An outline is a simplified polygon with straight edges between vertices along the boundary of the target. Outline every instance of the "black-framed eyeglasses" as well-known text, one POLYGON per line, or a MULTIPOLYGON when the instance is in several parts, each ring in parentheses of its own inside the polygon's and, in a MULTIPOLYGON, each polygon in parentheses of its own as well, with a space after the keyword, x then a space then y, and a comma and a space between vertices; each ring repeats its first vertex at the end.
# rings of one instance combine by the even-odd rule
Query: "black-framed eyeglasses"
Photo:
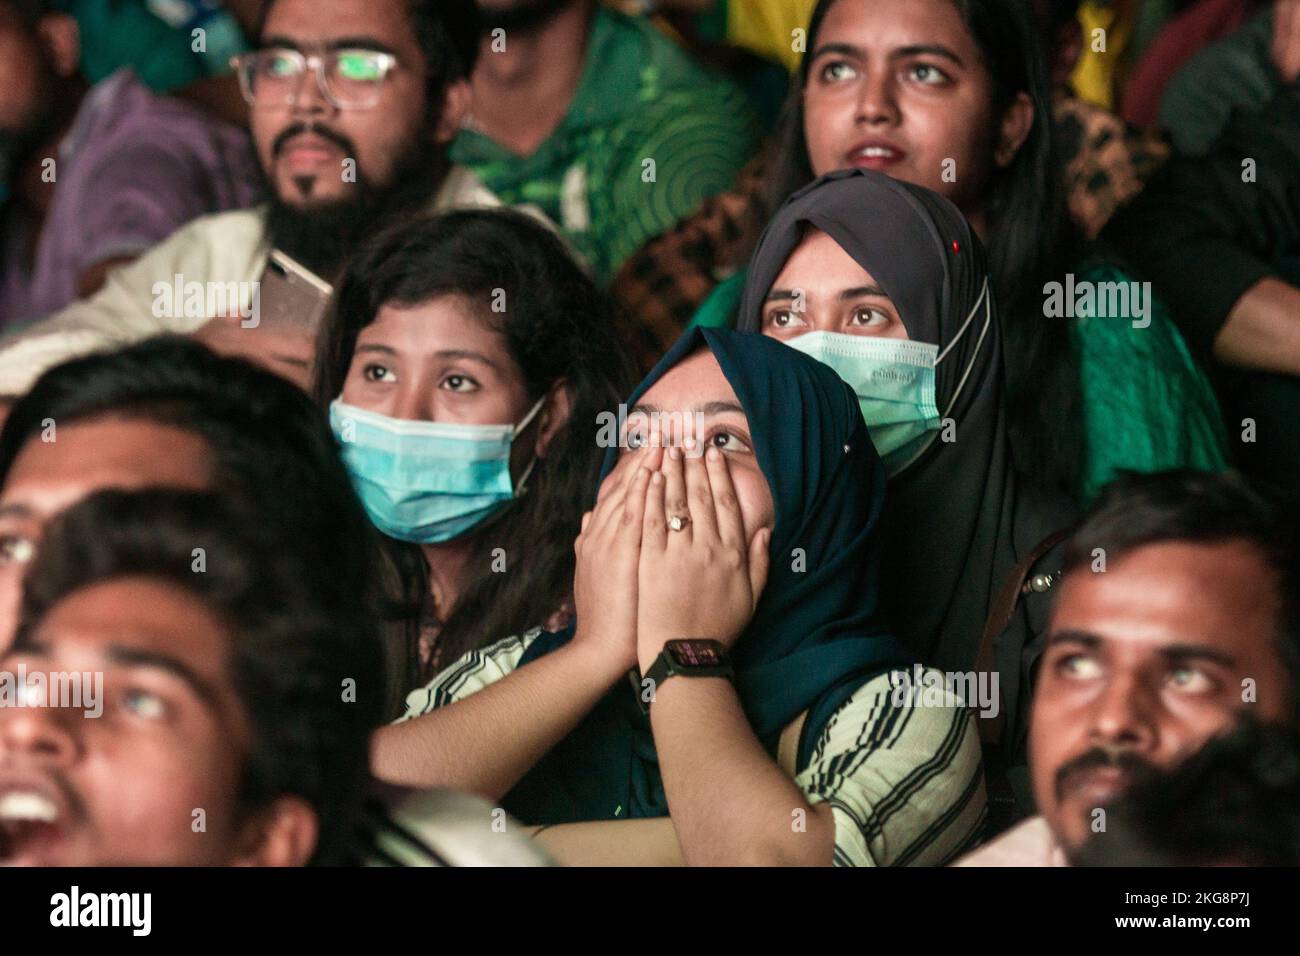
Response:
POLYGON ((385 81, 398 62, 397 57, 385 51, 360 48, 343 48, 320 54, 307 55, 293 48, 279 47, 253 51, 234 57, 231 62, 238 75, 243 96, 252 108, 290 105, 299 95, 304 77, 309 69, 314 71, 320 92, 331 104, 340 109, 369 109, 377 104, 385 81))

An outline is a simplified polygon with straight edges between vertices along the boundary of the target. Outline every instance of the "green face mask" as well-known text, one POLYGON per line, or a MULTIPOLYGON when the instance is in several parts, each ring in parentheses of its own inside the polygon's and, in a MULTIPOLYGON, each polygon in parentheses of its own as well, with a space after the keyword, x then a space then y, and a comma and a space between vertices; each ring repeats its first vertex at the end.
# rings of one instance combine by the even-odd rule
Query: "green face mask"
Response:
MULTIPOLYGON (((855 392, 872 441, 891 479, 918 458, 929 446, 943 421, 936 404, 936 367, 968 330, 972 319, 988 299, 987 281, 979 300, 941 356, 937 345, 921 342, 820 331, 806 333, 785 342, 790 346, 832 367, 855 392)), ((948 407, 950 411, 966 381, 964 374, 948 407)), ((986 307, 984 332, 992 315, 986 307)))

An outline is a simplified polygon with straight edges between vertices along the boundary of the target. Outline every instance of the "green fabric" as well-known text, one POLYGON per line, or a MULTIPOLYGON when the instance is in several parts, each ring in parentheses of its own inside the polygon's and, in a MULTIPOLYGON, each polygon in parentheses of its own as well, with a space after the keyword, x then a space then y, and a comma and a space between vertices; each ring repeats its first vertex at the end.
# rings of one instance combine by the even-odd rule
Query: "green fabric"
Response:
POLYGON ((748 272, 747 268, 742 268, 733 275, 716 286, 700 306, 687 327, 733 327, 743 293, 748 272))
POLYGON ((559 128, 530 156, 521 158, 472 128, 463 128, 452 145, 452 161, 468 166, 507 205, 534 204, 556 222, 577 251, 587 259, 598 282, 607 285, 625 259, 646 242, 694 211, 704 199, 727 189, 758 146, 759 128, 743 93, 730 82, 705 71, 648 22, 601 8, 596 12, 579 87, 559 128), (646 182, 647 160, 654 160, 654 182, 646 182))
POLYGON ((83 40, 80 67, 88 82, 97 83, 123 66, 131 66, 140 80, 156 92, 169 92, 194 82, 206 75, 202 60, 191 51, 191 34, 172 28, 135 0, 123 4, 120 0, 73 0, 66 7, 76 21, 83 40))
POLYGON ((702 40, 717 43, 724 43, 727 38, 727 29, 729 14, 729 0, 716 0, 709 8, 693 16, 696 35, 702 40))
MULTIPOLYGON (((1226 430, 1211 384, 1190 353, 1159 298, 1153 300, 1149 327, 1133 328, 1132 316, 1101 314, 1094 309, 1074 320, 1073 341, 1079 355, 1085 448, 1080 485, 1080 501, 1087 505, 1121 468, 1145 472, 1184 467, 1223 472, 1228 467, 1226 430)), ((744 286, 744 270, 714 288, 689 324, 710 327, 732 325, 744 286)), ((1128 274, 1108 265, 1093 265, 1076 274, 1076 283, 1129 282, 1128 274)))
MULTIPOLYGON (((1085 451, 1080 485, 1081 501, 1088 504, 1120 468, 1146 472, 1178 467, 1223 471, 1228 467, 1225 426, 1210 383, 1190 353, 1159 299, 1153 300, 1148 328, 1134 328, 1131 316, 1094 313, 1076 318, 1073 337, 1080 363, 1085 451)), ((1076 282, 1129 282, 1129 275, 1111 266, 1094 266, 1077 275, 1076 282)))

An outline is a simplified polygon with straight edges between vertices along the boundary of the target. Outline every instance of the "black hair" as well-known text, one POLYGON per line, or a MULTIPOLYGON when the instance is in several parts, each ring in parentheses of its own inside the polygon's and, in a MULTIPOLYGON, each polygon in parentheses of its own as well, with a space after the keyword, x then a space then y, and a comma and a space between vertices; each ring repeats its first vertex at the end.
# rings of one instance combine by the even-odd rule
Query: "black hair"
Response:
POLYGON ((3 5, 12 9, 26 26, 33 27, 43 18, 54 13, 64 12, 66 5, 55 0, 3 0, 3 5))
MULTIPOLYGON (((1043 318, 1042 287, 1061 273, 1074 238, 1066 217, 1063 179, 1057 159, 1049 78, 1037 27, 1024 3, 1017 0, 952 0, 979 49, 993 84, 992 116, 1002 117, 1020 92, 1028 95, 1033 105, 1035 123, 1009 167, 996 171, 988 187, 986 246, 993 285, 1003 325, 1003 347, 1006 361, 1008 426, 1017 470, 1075 499, 1081 467, 1082 425, 1078 362, 1068 322, 1043 318)), ((803 93, 821 25, 837 0, 819 0, 810 20, 805 56, 777 129, 776 150, 759 216, 765 222, 789 194, 814 180, 804 129, 803 93)))
POLYGON ((320 832, 311 862, 333 865, 357 858, 368 780, 368 740, 383 719, 382 660, 375 624, 362 605, 333 602, 308 570, 319 554, 336 544, 328 534, 303 539, 276 533, 255 504, 208 492, 151 489, 143 491, 106 490, 93 494, 54 518, 26 579, 18 636, 20 643, 56 605, 78 591, 111 580, 137 576, 160 580, 188 591, 212 611, 230 636, 229 658, 233 684, 251 728, 250 750, 242 771, 238 808, 249 815, 281 796, 298 795, 316 811, 320 832))
MULTIPOLYGON (((213 489, 255 502, 266 522, 274 521, 286 536, 330 542, 303 571, 319 580, 322 590, 337 595, 337 602, 361 601, 371 605, 377 614, 392 617, 397 613, 381 604, 376 562, 380 559, 377 536, 356 497, 326 421, 309 398, 290 382, 240 359, 218 356, 194 341, 178 336, 157 336, 115 352, 95 353, 47 370, 12 408, 0 434, 0 488, 23 448, 46 433, 79 422, 108 418, 164 424, 199 437, 209 450, 213 489)), ((389 692, 395 710, 405 686, 405 674, 394 671, 389 692)), ((406 648, 393 649, 393 661, 405 660, 406 648)))
POLYGON ((1089 866, 1191 866, 1228 865, 1293 867, 1300 864, 1300 741, 1292 728, 1264 724, 1248 716, 1228 733, 1212 738, 1199 750, 1169 770, 1136 781, 1122 799, 1106 810, 1106 828, 1092 836, 1079 851, 1077 863, 1089 866))
POLYGON ((559 236, 529 216, 506 210, 474 210, 419 217, 391 227, 359 250, 340 280, 319 340, 314 393, 322 408, 341 395, 359 334, 386 304, 416 305, 444 295, 460 295, 476 303, 483 322, 504 335, 509 352, 523 373, 528 399, 534 403, 563 379, 570 395, 570 417, 552 439, 545 457, 536 463, 525 494, 510 504, 490 524, 475 532, 474 552, 466 566, 468 577, 453 610, 439 609, 438 659, 444 662, 490 642, 543 623, 569 598, 574 570, 573 543, 597 482, 603 451, 595 442, 598 413, 616 406, 631 386, 632 373, 616 329, 610 301, 577 265, 559 236), (502 548, 507 558, 505 572, 490 573, 492 550, 502 548), (498 289, 504 296, 504 312, 491 310, 498 289))
MULTIPOLYGON (((404 0, 413 34, 423 54, 427 73, 427 88, 430 111, 439 111, 448 85, 471 76, 479 54, 479 38, 478 15, 475 0, 404 0)), ((256 32, 259 42, 275 0, 266 0, 256 32)))
POLYGON ((1109 563, 1142 546, 1174 541, 1211 545, 1241 540, 1253 547, 1276 576, 1273 584, 1279 603, 1275 646, 1290 678, 1293 725, 1300 729, 1300 526, 1293 504, 1254 485, 1236 473, 1216 474, 1187 468, 1147 474, 1124 472, 1105 488, 1071 537, 1063 558, 1062 574, 1090 565, 1098 548, 1109 563))

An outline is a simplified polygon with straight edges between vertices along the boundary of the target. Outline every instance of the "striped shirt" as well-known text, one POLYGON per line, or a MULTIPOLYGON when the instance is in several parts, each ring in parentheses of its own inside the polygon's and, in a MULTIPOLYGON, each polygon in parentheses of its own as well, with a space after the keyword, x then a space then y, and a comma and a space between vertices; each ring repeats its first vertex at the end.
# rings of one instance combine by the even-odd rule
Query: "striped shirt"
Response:
POLYGON ((361 865, 380 867, 419 867, 546 866, 551 864, 541 847, 528 836, 524 827, 500 809, 475 796, 446 790, 406 790, 387 787, 384 798, 373 800, 366 807, 361 865))
MULTIPOLYGON (((829 803, 835 824, 835 865, 943 865, 977 845, 987 812, 979 742, 972 715, 965 707, 914 703, 898 692, 888 672, 863 684, 828 720, 807 764, 794 779, 810 803, 829 803)), ((424 687, 409 694, 403 722, 462 699, 513 672, 532 641, 543 632, 539 628, 465 655, 424 687)))

